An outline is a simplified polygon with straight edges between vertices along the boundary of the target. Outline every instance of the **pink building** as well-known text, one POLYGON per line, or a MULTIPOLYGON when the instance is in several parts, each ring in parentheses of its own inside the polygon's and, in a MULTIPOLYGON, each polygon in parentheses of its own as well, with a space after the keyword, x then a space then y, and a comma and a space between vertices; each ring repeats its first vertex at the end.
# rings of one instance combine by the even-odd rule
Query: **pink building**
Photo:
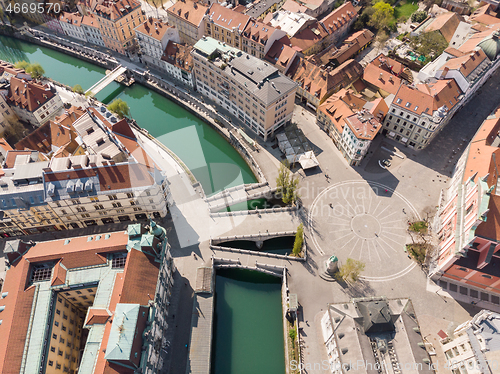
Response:
POLYGON ((430 273, 431 277, 444 289, 459 300, 468 301, 474 299, 485 303, 500 304, 500 190, 497 190, 500 167, 500 106, 483 123, 457 164, 449 188, 443 192, 442 201, 434 227, 439 237, 439 250, 430 273))

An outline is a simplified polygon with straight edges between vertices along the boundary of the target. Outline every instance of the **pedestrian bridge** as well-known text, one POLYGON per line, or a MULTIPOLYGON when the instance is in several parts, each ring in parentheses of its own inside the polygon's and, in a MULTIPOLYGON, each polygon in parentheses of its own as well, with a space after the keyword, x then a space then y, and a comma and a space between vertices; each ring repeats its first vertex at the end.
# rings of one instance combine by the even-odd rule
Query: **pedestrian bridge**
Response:
POLYGON ((118 65, 117 67, 104 77, 86 91, 85 94, 89 92, 91 92, 93 96, 94 96, 117 78, 122 74, 127 71, 127 68, 122 66, 123 65, 118 65))

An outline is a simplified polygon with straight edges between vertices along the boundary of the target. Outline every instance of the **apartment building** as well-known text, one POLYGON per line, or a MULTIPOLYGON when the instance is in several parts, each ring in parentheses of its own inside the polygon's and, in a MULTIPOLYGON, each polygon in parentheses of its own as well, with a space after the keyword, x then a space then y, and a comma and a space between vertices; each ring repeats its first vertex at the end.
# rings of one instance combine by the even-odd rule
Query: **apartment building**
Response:
POLYGON ((498 369, 498 363, 497 359, 499 351, 500 337, 499 331, 500 325, 500 314, 483 309, 470 320, 462 324, 456 328, 451 336, 448 336, 441 340, 442 348, 445 354, 447 366, 453 374, 472 374, 495 373, 498 369))
POLYGON ((432 140, 446 125, 458 108, 458 104, 463 96, 462 92, 454 79, 449 80, 440 80, 433 83, 423 84, 417 84, 415 87, 406 85, 401 85, 394 98, 389 108, 389 112, 385 119, 384 124, 383 134, 391 138, 412 148, 419 149, 425 148, 432 140))
POLYGON ((102 37, 98 20, 93 14, 89 14, 82 17, 81 26, 88 42, 98 46, 105 46, 104 41, 102 37))
POLYGON ((13 236, 121 222, 143 220, 149 216, 164 217, 167 213, 170 194, 164 174, 154 167, 153 163, 137 142, 134 134, 125 120, 117 121, 105 108, 90 108, 85 112, 71 107, 67 114, 58 118, 43 130, 51 135, 44 137, 37 131, 15 146, 24 150, 8 151, 4 164, 4 174, 0 179, 0 203, 3 213, 0 222, 0 235, 13 236), (30 147, 38 150, 25 150, 30 147))
POLYGON ((296 94, 299 99, 315 110, 332 94, 343 88, 347 88, 361 76, 363 69, 359 63, 353 60, 348 60, 336 69, 323 69, 315 65, 303 58, 298 58, 292 65, 287 74, 291 79, 298 83, 297 92, 296 94))
POLYGON ((7 103, 2 91, 6 91, 5 94, 9 91, 3 90, 0 83, 0 136, 2 136, 5 131, 13 124, 18 123, 18 118, 14 111, 11 109, 7 103))
POLYGON ((205 23, 204 18, 210 7, 194 1, 186 0, 179 0, 167 10, 169 24, 175 26, 178 31, 181 42, 193 45, 205 34, 205 23))
POLYGON ((175 27, 164 23, 160 20, 150 17, 142 24, 135 29, 137 40, 143 56, 144 62, 147 64, 152 64, 158 66, 162 65, 161 59, 164 51, 169 41, 172 40, 173 42, 180 43, 180 39, 178 31, 175 27))
POLYGON ((278 69, 259 59, 221 42, 209 37, 205 37, 196 43, 192 52, 197 88, 199 92, 228 110, 255 133, 267 140, 278 129, 282 127, 290 121, 293 113, 294 101, 297 84, 279 72, 278 69))
POLYGON ((285 32, 265 24, 259 21, 251 19, 246 26, 241 34, 241 50, 259 58, 260 59, 264 59, 266 55, 275 42, 287 36, 285 32))
POLYGON ((1 319, 0 332, 3 337, 0 342, 0 371, 4 374, 25 373, 87 373, 91 374, 118 373, 136 371, 151 374, 159 371, 159 351, 157 344, 163 337, 168 328, 165 320, 168 315, 175 269, 165 231, 150 219, 148 228, 137 223, 129 225, 126 231, 40 242, 13 240, 7 243, 4 252, 9 263, 0 301, 1 319))
POLYGON ((367 153, 372 141, 382 128, 381 122, 388 109, 387 104, 380 98, 372 102, 368 102, 358 95, 349 90, 344 89, 333 95, 317 108, 317 124, 321 128, 331 137, 334 143, 347 161, 352 166, 360 165, 359 164, 367 153))
POLYGON ((98 20, 103 41, 106 47, 120 53, 125 54, 126 50, 134 48, 135 33, 134 29, 147 20, 141 9, 141 3, 137 0, 117 0, 119 1, 104 0, 95 6, 93 13, 98 20))
POLYGON ((56 90, 47 84, 43 85, 34 81, 23 78, 12 77, 10 80, 10 85, 6 101, 9 106, 16 114, 19 119, 30 124, 37 126, 41 126, 59 113, 63 106, 62 100, 56 90))
POLYGON ((498 224, 500 197, 497 187, 498 173, 498 162, 500 153, 498 133, 500 129, 500 108, 497 108, 483 123, 458 161, 448 188, 443 191, 434 226, 439 238, 438 250, 430 270, 430 277, 453 297, 465 302, 475 301, 484 307, 498 310, 500 303, 500 275, 498 271, 500 264, 499 250, 500 246, 500 231, 498 224))
POLYGON ((269 49, 264 59, 268 62, 275 66, 281 73, 286 74, 297 56, 298 56, 298 52, 291 46, 289 38, 286 35, 282 38, 274 42, 269 49))
POLYGON ((324 47, 328 46, 332 44, 336 44, 346 37, 353 23, 357 20, 358 16, 357 12, 353 5, 350 1, 347 1, 320 21, 323 26, 329 35, 324 41, 324 47))
POLYGON ((247 15, 240 13, 216 3, 213 3, 204 19, 205 25, 205 35, 206 35, 229 45, 230 46, 243 50, 241 35, 246 28, 251 18, 247 15))
POLYGON ((66 35, 84 42, 87 42, 86 33, 82 26, 82 16, 78 13, 71 13, 65 12, 60 15, 60 23, 63 30, 66 35))
POLYGON ((165 70, 168 74, 179 82, 193 89, 195 88, 195 79, 193 73, 193 59, 191 53, 193 46, 182 45, 172 41, 169 41, 161 59, 165 70))

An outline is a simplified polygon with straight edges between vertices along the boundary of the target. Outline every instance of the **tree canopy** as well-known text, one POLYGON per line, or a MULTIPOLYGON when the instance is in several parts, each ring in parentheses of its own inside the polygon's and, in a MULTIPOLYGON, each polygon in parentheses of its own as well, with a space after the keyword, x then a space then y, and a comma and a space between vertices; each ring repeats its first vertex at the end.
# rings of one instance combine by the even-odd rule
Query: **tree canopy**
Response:
POLYGON ((361 271, 363 271, 365 267, 365 263, 361 261, 352 259, 353 258, 347 258, 346 262, 339 269, 337 275, 337 279, 352 283, 356 282, 359 278, 361 271))
POLYGON ((368 24, 378 29, 384 28, 388 28, 393 18, 394 8, 389 4, 383 1, 379 1, 373 5, 374 12, 372 15, 368 24))
POLYGON ((439 31, 431 31, 412 38, 411 47, 418 53, 422 55, 430 57, 434 56, 438 56, 447 48, 448 44, 446 40, 439 31))
POLYGON ((45 73, 45 72, 42 66, 38 63, 30 63, 26 61, 22 60, 24 61, 19 61, 13 65, 15 68, 22 69, 27 73, 31 75, 33 79, 38 79, 42 77, 45 73))
POLYGON ((130 115, 130 109, 127 103, 124 101, 120 99, 115 99, 115 100, 107 106, 108 110, 116 114, 121 118, 123 118, 130 115))
POLYGON ((425 11, 421 10, 422 11, 415 11, 411 16, 411 21, 415 23, 420 23, 424 21, 427 17, 427 13, 425 11))
POLYGON ((84 91, 81 85, 77 84, 73 87, 73 92, 80 94, 83 94, 84 92, 84 91))
POLYGON ((278 176, 276 180, 277 184, 277 191, 282 197, 282 201, 286 204, 293 204, 298 199, 298 195, 297 191, 299 182, 299 179, 292 176, 287 164, 283 163, 280 166, 278 176))

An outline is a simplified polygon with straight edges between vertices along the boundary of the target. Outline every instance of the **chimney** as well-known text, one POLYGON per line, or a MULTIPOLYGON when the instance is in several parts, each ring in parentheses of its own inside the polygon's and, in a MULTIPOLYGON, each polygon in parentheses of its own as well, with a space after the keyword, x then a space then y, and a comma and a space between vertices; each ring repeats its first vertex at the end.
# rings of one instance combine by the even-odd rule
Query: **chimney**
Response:
POLYGON ((382 71, 379 75, 379 80, 382 80, 383 79, 383 75, 382 71))

